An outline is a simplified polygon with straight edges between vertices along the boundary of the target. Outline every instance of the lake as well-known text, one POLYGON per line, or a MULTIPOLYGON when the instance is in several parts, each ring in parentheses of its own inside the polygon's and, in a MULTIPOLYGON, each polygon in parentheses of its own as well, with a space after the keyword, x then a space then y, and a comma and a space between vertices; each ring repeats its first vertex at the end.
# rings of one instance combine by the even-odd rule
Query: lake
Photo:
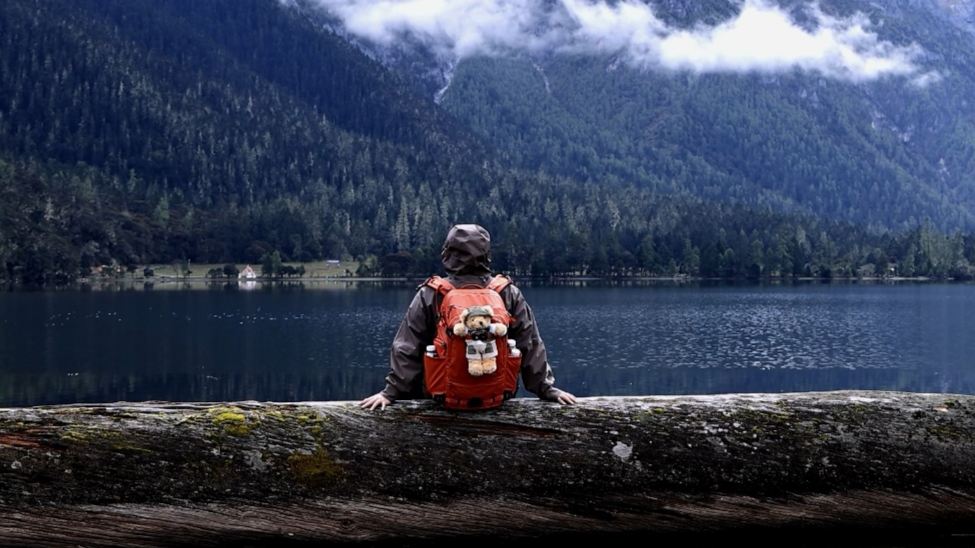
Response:
MULTIPOLYGON (((558 385, 581 396, 876 389, 975 394, 975 284, 915 284, 807 283, 768 285, 641 283, 626 284, 582 283, 571 286, 522 285, 549 351, 558 385)), ((0 406, 129 400, 356 400, 381 389, 387 368, 389 343, 415 290, 415 283, 306 284, 302 286, 178 288, 168 286, 0 293, 0 406)))

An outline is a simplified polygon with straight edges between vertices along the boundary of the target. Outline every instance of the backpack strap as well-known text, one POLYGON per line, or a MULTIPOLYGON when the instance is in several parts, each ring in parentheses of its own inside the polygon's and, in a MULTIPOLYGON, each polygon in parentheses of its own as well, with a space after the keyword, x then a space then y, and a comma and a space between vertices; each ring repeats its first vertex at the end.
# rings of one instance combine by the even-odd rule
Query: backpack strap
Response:
POLYGON ((507 276, 498 274, 492 278, 487 286, 488 289, 492 289, 500 294, 503 290, 506 287, 512 283, 511 279, 507 276))
MULTIPOLYGON (((494 290, 500 295, 504 289, 513 283, 509 276, 499 274, 492 278, 487 286, 487 288, 494 290)), ((518 322, 517 318, 509 311, 509 328, 516 326, 518 322)))
POLYGON ((426 280, 422 285, 430 287, 442 296, 453 290, 454 286, 450 282, 445 279, 435 275, 433 275, 426 280))
POLYGON ((436 275, 431 275, 420 287, 426 286, 431 288, 435 291, 434 306, 434 325, 438 324, 442 316, 442 312, 443 300, 446 295, 455 288, 450 282, 443 278, 436 275))

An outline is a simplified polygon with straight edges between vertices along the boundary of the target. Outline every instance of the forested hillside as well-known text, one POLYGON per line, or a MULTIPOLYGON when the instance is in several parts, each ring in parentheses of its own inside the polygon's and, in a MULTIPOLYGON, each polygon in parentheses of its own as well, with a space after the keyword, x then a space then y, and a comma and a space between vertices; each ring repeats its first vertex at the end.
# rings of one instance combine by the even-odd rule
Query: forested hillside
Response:
MULTIPOLYGON (((543 138, 560 114, 525 122, 527 135, 517 147, 468 117, 449 93, 446 112, 406 75, 394 73, 324 26, 305 9, 273 0, 11 0, 0 4, 0 268, 0 278, 29 282, 68 282, 102 264, 130 265, 186 259, 196 262, 255 262, 272 250, 293 261, 344 257, 362 260, 365 273, 425 273, 438 268, 439 243, 452 222, 480 222, 495 235, 497 268, 521 275, 559 274, 842 275, 891 273, 970 276, 975 254, 972 238, 938 229, 966 225, 963 193, 934 199, 897 233, 869 230, 856 223, 817 217, 811 207, 779 208, 790 201, 773 192, 768 200, 725 202, 716 198, 740 195, 735 178, 702 179, 709 189, 728 184, 727 191, 700 192, 675 174, 720 171, 674 149, 661 156, 686 165, 636 167, 625 155, 566 151, 564 141, 543 138), (551 160, 538 150, 551 147, 551 160)), ((484 73, 519 79, 517 68, 498 74, 499 61, 484 61, 484 73)), ((583 151, 592 146, 584 128, 570 132, 583 151)), ((476 81, 459 73, 456 91, 476 81)), ((693 125, 667 131, 694 132, 693 125)), ((742 189, 762 186, 751 180, 742 189)))
MULTIPOLYGON (((975 101, 975 39, 966 15, 975 12, 971 2, 870 2, 866 0, 834 0, 815 3, 831 16, 862 22, 860 32, 876 33, 882 43, 912 52, 915 78, 890 76, 867 81, 830 77, 817 70, 675 70, 633 65, 624 45, 614 53, 581 49, 521 50, 467 54, 442 78, 426 88, 441 86, 442 106, 524 168, 545 170, 596 184, 630 183, 657 191, 690 193, 705 199, 763 205, 884 228, 907 229, 927 219, 944 230, 975 228, 975 101)), ((706 2, 652 1, 653 13, 682 30, 723 23, 741 9, 741 1, 714 0, 706 2)), ((390 56, 390 65, 423 81, 436 71, 415 72, 424 51, 413 48, 408 56, 390 56)), ((811 2, 781 2, 792 9, 798 25, 811 2)), ((400 45, 376 46, 362 38, 363 47, 387 51, 400 45)), ((324 5, 343 4, 338 0, 321 0, 324 5)))

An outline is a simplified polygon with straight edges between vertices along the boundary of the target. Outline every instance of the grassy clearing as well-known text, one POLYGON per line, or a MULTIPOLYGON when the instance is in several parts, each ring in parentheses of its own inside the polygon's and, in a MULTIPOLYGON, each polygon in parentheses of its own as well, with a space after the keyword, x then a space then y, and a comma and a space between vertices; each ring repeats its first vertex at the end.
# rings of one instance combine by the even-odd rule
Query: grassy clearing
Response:
MULTIPOLYGON (((359 261, 342 261, 338 265, 330 264, 325 261, 316 261, 307 263, 293 262, 286 262, 282 264, 297 267, 303 264, 306 272, 303 279, 340 277, 347 275, 346 270, 353 275, 359 267, 359 261)), ((155 274, 155 278, 177 278, 175 267, 171 264, 162 264, 140 265, 134 274, 135 278, 142 278, 142 273, 145 266, 151 267, 155 274)), ((192 273, 187 279, 205 279, 207 272, 214 268, 222 269, 225 263, 216 264, 210 263, 190 263, 190 269, 192 273)), ((249 264, 260 277, 261 266, 258 262, 249 264)), ((234 263, 239 272, 249 263, 234 263)), ((130 278, 134 275, 126 274, 125 278, 130 278)))

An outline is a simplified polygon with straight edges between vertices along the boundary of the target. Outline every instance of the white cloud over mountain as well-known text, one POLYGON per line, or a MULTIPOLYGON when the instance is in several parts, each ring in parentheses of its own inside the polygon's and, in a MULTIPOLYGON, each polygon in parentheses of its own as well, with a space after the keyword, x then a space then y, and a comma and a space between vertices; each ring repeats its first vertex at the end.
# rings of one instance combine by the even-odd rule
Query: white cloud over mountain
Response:
POLYGON ((692 28, 674 28, 658 17, 650 6, 635 0, 608 1, 604 0, 317 0, 322 6, 341 20, 346 31, 360 38, 391 48, 406 39, 423 42, 445 60, 456 61, 472 55, 501 55, 515 53, 565 52, 617 54, 630 65, 643 69, 663 69, 699 72, 780 72, 798 69, 850 81, 867 81, 894 75, 908 76, 921 85, 937 79, 918 65, 922 50, 915 44, 899 45, 880 39, 866 16, 836 17, 824 13, 816 3, 805 7, 810 24, 801 25, 786 11, 764 0, 744 0, 736 16, 711 26, 699 25, 692 28))

